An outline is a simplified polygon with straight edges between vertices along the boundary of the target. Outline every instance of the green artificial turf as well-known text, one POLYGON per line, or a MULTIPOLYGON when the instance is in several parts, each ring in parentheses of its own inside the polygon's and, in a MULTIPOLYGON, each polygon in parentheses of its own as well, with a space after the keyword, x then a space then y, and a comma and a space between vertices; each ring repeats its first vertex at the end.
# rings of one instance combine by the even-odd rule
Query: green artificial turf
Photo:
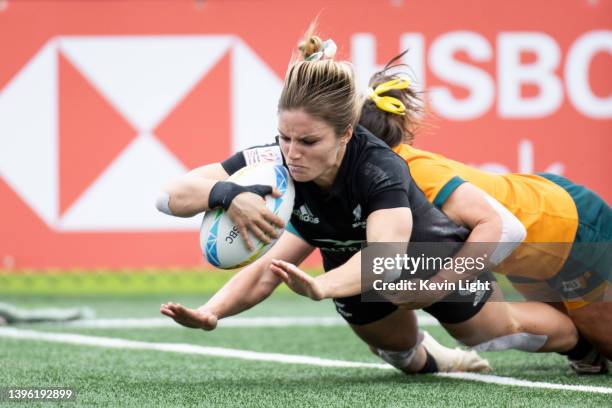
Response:
MULTIPOLYGON (((0 386, 29 387, 67 386, 75 388, 76 402, 12 403, 6 406, 82 406, 171 407, 176 406, 331 407, 405 407, 579 407, 612 407, 612 395, 506 386, 428 376, 406 376, 396 371, 371 368, 337 368, 245 360, 150 350, 128 350, 27 340, 15 340, 0 336, 0 386)), ((339 360, 380 363, 347 326, 265 327, 223 327, 211 332, 176 327, 103 329, 70 327, 53 324, 15 325, 19 329, 135 340, 156 343, 180 343, 273 353, 294 354, 339 360)), ((166 294, 61 296, 45 295, 3 295, 0 300, 23 308, 89 306, 104 318, 158 317, 159 302, 172 300, 195 306, 207 299, 211 293, 194 294, 166 294)), ((495 375, 540 382, 612 387, 612 376, 579 377, 571 373, 562 357, 554 354, 532 354, 508 351, 485 354, 495 369, 495 375)), ((336 316, 330 301, 315 302, 281 291, 243 316, 336 316)), ((456 342, 438 326, 424 327, 445 345, 454 346, 456 342)))

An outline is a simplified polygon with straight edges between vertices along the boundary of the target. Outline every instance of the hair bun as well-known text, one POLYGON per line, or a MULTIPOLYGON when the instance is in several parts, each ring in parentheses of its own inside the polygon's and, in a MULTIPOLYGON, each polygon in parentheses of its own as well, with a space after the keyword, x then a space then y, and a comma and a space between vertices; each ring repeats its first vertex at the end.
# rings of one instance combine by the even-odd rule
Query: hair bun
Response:
POLYGON ((323 42, 320 37, 316 36, 317 35, 312 35, 306 40, 300 43, 298 47, 301 53, 303 58, 306 59, 318 52, 320 52, 323 46, 323 42))

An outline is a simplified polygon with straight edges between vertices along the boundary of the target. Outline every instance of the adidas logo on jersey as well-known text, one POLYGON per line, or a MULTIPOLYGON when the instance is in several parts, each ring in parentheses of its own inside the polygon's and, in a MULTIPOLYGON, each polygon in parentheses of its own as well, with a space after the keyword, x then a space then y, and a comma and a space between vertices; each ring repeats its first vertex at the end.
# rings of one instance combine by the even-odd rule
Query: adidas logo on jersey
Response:
POLYGON ((306 204, 304 204, 297 209, 293 210, 293 214, 298 217, 300 221, 308 223, 317 224, 319 223, 319 218, 314 216, 310 209, 308 208, 306 204))

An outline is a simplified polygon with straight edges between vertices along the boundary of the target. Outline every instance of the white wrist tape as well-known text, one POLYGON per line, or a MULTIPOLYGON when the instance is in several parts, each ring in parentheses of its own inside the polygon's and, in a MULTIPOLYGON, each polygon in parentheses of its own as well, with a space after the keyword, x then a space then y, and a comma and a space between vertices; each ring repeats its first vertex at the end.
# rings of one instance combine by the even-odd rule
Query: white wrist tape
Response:
POLYGON ((526 230, 522 223, 507 209, 494 199, 487 194, 483 194, 485 198, 501 218, 502 226, 501 235, 499 239, 499 243, 491 256, 490 260, 493 264, 498 265, 516 249, 525 238, 527 234, 526 230))
POLYGON ((168 215, 174 215, 170 209, 169 205, 170 197, 168 193, 164 191, 160 192, 156 200, 156 207, 159 211, 168 215))

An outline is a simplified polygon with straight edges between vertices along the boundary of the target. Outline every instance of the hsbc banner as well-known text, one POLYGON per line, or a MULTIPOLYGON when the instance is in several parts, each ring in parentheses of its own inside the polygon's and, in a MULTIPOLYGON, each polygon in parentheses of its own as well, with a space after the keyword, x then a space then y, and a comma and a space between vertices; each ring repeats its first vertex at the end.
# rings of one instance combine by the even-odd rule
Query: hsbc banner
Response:
POLYGON ((563 2, 503 1, 336 1, 332 2, 238 1, 22 1, 0 0, 0 215, 4 232, 0 237, 0 268, 32 268, 190 266, 202 264, 197 232, 201 218, 173 219, 155 211, 154 200, 163 182, 201 164, 222 160, 237 149, 268 142, 276 135, 276 105, 287 64, 303 31, 319 12, 319 31, 339 44, 339 57, 352 60, 362 88, 370 75, 403 49, 411 49, 405 59, 436 120, 416 141, 416 146, 496 172, 554 172, 590 187, 610 202, 612 189, 612 0, 568 0, 563 2))

